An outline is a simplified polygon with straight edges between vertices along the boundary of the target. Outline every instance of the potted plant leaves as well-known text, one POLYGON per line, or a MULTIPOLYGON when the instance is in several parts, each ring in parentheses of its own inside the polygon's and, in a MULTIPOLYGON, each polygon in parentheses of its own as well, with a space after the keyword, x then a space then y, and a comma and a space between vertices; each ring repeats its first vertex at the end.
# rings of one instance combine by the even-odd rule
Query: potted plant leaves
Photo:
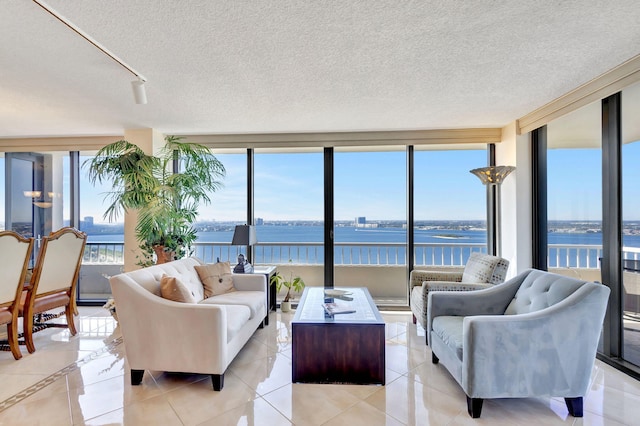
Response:
POLYGON ((291 309, 291 300, 292 296, 291 294, 292 288, 296 293, 300 293, 304 288, 305 284, 302 278, 298 276, 293 277, 293 273, 290 274, 288 279, 283 276, 279 271, 271 277, 270 283, 276 286, 276 292, 279 293, 283 286, 288 289, 283 300, 281 303, 281 312, 289 312, 291 309))
POLYGON ((165 145, 156 155, 148 155, 139 146, 124 140, 116 141, 100 149, 94 158, 86 162, 90 182, 109 183, 113 189, 104 196, 110 204, 103 216, 113 222, 123 211, 134 210, 138 212, 135 233, 144 258, 137 264, 144 266, 152 265, 154 256, 159 264, 190 255, 197 234, 192 225, 196 220, 200 203, 206 204, 210 203, 209 195, 223 185, 219 180, 225 176, 224 166, 205 145, 183 142, 180 137, 166 136, 165 145))

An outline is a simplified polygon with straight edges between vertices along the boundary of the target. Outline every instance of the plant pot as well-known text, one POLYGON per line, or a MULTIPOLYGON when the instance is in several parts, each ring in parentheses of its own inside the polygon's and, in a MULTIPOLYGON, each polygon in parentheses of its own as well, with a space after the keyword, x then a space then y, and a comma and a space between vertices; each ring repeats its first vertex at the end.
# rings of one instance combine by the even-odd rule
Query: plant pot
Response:
POLYGON ((283 302, 285 301, 281 302, 281 306, 280 307, 282 312, 290 312, 291 310, 291 302, 289 301, 283 302))
POLYGON ((157 258, 156 263, 157 264, 162 264, 167 263, 172 261, 174 256, 174 252, 169 251, 165 251, 165 247, 161 245, 157 245, 153 247, 153 248, 157 258))

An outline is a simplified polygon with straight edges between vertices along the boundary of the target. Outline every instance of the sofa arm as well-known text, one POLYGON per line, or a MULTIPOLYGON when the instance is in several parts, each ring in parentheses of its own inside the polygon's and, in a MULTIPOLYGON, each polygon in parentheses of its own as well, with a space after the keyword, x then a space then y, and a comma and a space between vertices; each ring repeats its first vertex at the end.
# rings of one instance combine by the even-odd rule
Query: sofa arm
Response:
POLYGON ((245 291, 261 291, 266 293, 267 289, 266 275, 262 274, 233 274, 233 280, 234 286, 236 290, 245 291))
POLYGON ((588 388, 609 294, 609 289, 601 284, 587 283, 565 299, 550 307, 529 314, 466 317, 463 322, 463 341, 462 386, 469 397, 476 398, 524 397, 538 395, 573 397, 584 396, 588 388))
POLYGON ((230 360, 227 359, 227 324, 226 307, 218 305, 181 303, 164 299, 151 293, 124 273, 110 278, 110 282, 118 316, 118 321, 123 335, 128 363, 132 369, 186 372, 196 372, 206 374, 223 374, 230 360))
POLYGON ((420 286, 426 281, 439 281, 460 282, 462 279, 463 271, 434 271, 414 269, 410 274, 410 278, 411 290, 413 287, 420 286))

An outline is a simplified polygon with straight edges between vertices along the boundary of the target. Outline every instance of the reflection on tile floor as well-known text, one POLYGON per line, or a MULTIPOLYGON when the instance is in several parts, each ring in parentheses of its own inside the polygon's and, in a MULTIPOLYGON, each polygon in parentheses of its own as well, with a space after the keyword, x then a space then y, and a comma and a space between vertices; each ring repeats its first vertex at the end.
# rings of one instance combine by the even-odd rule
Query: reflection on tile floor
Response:
POLYGON ((146 372, 141 386, 131 386, 123 341, 115 322, 103 308, 81 307, 77 322, 79 334, 71 338, 66 329, 49 329, 35 334, 36 353, 29 355, 23 347, 23 359, 15 361, 10 352, 0 352, 0 425, 119 425, 356 425, 503 425, 526 424, 635 425, 640 415, 640 382, 598 361, 594 367, 590 389, 586 397, 584 419, 569 417, 562 398, 499 399, 485 401, 481 419, 472 419, 467 415, 465 394, 442 366, 432 364, 430 350, 424 343, 424 331, 411 323, 410 314, 403 312, 383 312, 386 323, 386 386, 291 384, 291 314, 272 313, 269 326, 259 329, 227 370, 224 389, 220 392, 213 392, 209 376, 194 374, 169 374, 162 372, 146 372))

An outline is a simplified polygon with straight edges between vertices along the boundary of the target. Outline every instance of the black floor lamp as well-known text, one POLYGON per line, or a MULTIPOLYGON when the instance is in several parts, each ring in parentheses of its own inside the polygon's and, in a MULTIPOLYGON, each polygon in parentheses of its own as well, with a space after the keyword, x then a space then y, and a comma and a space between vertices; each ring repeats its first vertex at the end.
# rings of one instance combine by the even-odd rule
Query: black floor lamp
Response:
POLYGON ((496 256, 501 256, 501 214, 500 187, 505 178, 516 168, 512 166, 490 166, 471 170, 469 171, 477 176, 487 188, 487 198, 486 202, 487 208, 487 253, 496 256))

